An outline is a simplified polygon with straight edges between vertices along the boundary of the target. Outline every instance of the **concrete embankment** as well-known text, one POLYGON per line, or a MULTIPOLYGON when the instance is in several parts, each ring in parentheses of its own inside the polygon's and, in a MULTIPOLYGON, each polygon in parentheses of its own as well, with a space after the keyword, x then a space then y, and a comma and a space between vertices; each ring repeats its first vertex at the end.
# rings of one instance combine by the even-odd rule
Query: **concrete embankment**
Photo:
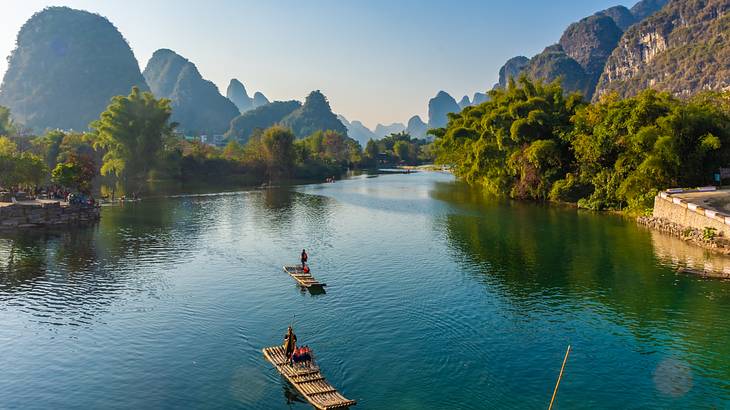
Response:
POLYGON ((96 222, 100 219, 100 207, 90 207, 72 206, 50 201, 25 201, 21 203, 0 204, 0 231, 9 231, 33 228, 39 228, 56 227, 72 225, 84 225, 96 222))
MULTIPOLYGON (((686 241, 723 254, 730 255, 730 215, 715 209, 710 209, 702 198, 702 192, 691 191, 678 191, 674 193, 664 192, 655 197, 653 215, 638 217, 638 223, 682 239, 686 241), (702 205, 695 203, 699 201, 702 205)), ((713 196, 717 196, 717 191, 711 191, 713 196)))

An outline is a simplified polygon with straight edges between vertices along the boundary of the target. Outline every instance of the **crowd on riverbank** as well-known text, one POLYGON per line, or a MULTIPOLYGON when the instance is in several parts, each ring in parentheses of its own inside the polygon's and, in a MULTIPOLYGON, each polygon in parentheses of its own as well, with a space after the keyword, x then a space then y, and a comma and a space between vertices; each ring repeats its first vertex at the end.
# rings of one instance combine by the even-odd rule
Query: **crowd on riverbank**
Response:
POLYGON ((46 200, 55 200, 60 202, 64 202, 70 205, 83 206, 95 206, 97 202, 95 198, 90 193, 78 192, 74 192, 64 187, 56 185, 41 187, 39 186, 28 189, 23 189, 20 187, 14 187, 6 188, 0 187, 0 202, 5 202, 14 203, 23 201, 46 200))

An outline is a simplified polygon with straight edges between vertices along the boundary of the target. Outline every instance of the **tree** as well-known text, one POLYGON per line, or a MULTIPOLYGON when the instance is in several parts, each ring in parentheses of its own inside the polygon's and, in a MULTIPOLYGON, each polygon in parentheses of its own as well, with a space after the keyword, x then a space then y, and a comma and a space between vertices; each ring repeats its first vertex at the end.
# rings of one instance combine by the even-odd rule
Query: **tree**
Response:
POLYGON ((393 145, 393 150, 396 156, 403 162, 407 162, 409 159, 410 143, 403 141, 398 141, 393 145))
POLYGON ((10 111, 7 107, 0 106, 0 136, 11 136, 15 134, 16 128, 13 123, 10 111))
POLYGON ((547 199, 554 183, 570 172, 574 161, 567 136, 572 129, 571 118, 583 104, 581 95, 573 94, 566 96, 559 82, 546 83, 530 80, 523 76, 517 81, 511 80, 506 88, 490 91, 490 100, 477 106, 467 107, 460 113, 449 114, 449 121, 446 128, 434 130, 430 133, 436 136, 434 147, 437 163, 451 165, 454 173, 469 182, 481 184, 490 192, 497 194, 506 194, 516 198, 547 199))
POLYGON ((365 150, 365 155, 368 159, 372 160, 376 160, 380 150, 376 141, 372 139, 369 139, 366 145, 365 150))
POLYGON ((62 131, 58 130, 54 130, 49 132, 45 135, 34 140, 35 143, 43 154, 47 165, 49 169, 54 169, 57 164, 60 151, 61 145, 66 134, 62 131))
POLYGON ((261 139, 265 161, 269 178, 276 180, 288 178, 291 174, 293 166, 294 154, 294 135, 290 129, 280 126, 272 126, 264 131, 261 139))
POLYGON ((18 153, 17 146, 12 140, 5 136, 0 136, 0 155, 7 156, 14 155, 18 153))
POLYGON ((300 142, 306 149, 307 158, 311 157, 323 161, 329 161, 348 165, 352 163, 360 161, 360 156, 361 148, 356 141, 342 133, 331 130, 316 131, 300 142))
POLYGON ((244 146, 234 139, 231 139, 227 144, 222 153, 223 157, 230 160, 239 160, 243 159, 245 151, 244 146))
POLYGON ((172 111, 169 99, 157 99, 150 92, 141 92, 137 87, 133 87, 131 93, 127 96, 116 96, 112 98, 111 103, 97 121, 92 122, 90 126, 94 131, 95 135, 94 148, 105 150, 101 170, 102 175, 112 174, 126 179, 146 178, 159 157, 165 141, 177 124, 169 122, 172 111))
POLYGON ((575 126, 570 138, 578 165, 578 182, 590 188, 591 193, 578 202, 581 206, 592 209, 630 208, 639 211, 650 207, 658 190, 672 186, 695 186, 711 183, 712 173, 722 166, 727 166, 730 160, 730 113, 722 107, 722 94, 709 94, 686 100, 680 100, 668 94, 647 90, 634 97, 620 100, 613 95, 579 111, 573 120, 575 126))
POLYGON ((58 163, 52 172, 52 180, 56 183, 68 187, 73 188, 81 192, 89 192, 91 188, 91 183, 96 174, 96 167, 91 157, 72 154, 66 162, 58 163))
POLYGON ((667 93, 647 90, 634 97, 619 100, 616 94, 604 96, 597 104, 586 104, 576 95, 565 95, 559 83, 533 82, 522 76, 518 81, 511 80, 506 90, 490 91, 490 100, 477 106, 467 107, 459 114, 451 114, 446 128, 432 130, 437 163, 452 165, 455 174, 470 183, 482 185, 490 192, 520 198, 577 202, 580 207, 599 210, 628 208, 631 212, 643 212, 651 206, 658 190, 676 186, 697 186, 712 183, 712 174, 722 167, 730 166, 730 93, 704 93, 689 99, 678 99, 667 93))
POLYGON ((42 183, 47 173, 47 169, 41 158, 29 152, 19 153, 16 144, 6 137, 0 137, 0 187, 8 188, 15 186, 36 186, 42 183))

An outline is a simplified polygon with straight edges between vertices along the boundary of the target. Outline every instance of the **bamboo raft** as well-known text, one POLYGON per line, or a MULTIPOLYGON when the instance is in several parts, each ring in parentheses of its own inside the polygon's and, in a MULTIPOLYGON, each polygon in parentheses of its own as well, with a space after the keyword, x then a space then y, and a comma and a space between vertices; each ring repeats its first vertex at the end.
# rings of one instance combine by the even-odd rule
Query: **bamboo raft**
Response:
POLYGON ((294 266, 284 266, 283 269, 287 273, 299 283, 299 285, 305 288, 321 288, 327 286, 326 283, 321 283, 316 280, 310 273, 304 273, 300 265, 296 265, 294 266))
POLYGON ((322 410, 340 409, 355 405, 356 401, 347 399, 325 380, 317 367, 296 367, 287 363, 283 346, 278 346, 268 347, 263 349, 263 354, 266 359, 273 364, 278 371, 317 409, 322 410))

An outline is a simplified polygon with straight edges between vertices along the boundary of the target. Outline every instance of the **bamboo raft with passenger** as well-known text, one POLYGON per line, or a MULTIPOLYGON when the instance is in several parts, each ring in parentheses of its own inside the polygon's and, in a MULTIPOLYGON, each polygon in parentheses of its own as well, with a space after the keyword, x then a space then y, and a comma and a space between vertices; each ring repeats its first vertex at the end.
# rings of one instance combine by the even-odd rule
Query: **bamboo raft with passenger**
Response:
POLYGON ((301 265, 290 265, 283 267, 284 271, 297 281, 299 285, 305 288, 322 288, 328 285, 326 283, 322 283, 315 279, 309 271, 305 271, 301 265))
POLYGON ((307 357, 303 359, 298 359, 296 353, 292 356, 292 352, 296 352, 296 338, 290 326, 284 344, 265 348, 262 350, 264 356, 304 397, 314 407, 321 410, 341 409, 356 405, 356 401, 345 398, 339 391, 327 382, 320 372, 319 368, 312 363, 311 350, 307 349, 307 357))

